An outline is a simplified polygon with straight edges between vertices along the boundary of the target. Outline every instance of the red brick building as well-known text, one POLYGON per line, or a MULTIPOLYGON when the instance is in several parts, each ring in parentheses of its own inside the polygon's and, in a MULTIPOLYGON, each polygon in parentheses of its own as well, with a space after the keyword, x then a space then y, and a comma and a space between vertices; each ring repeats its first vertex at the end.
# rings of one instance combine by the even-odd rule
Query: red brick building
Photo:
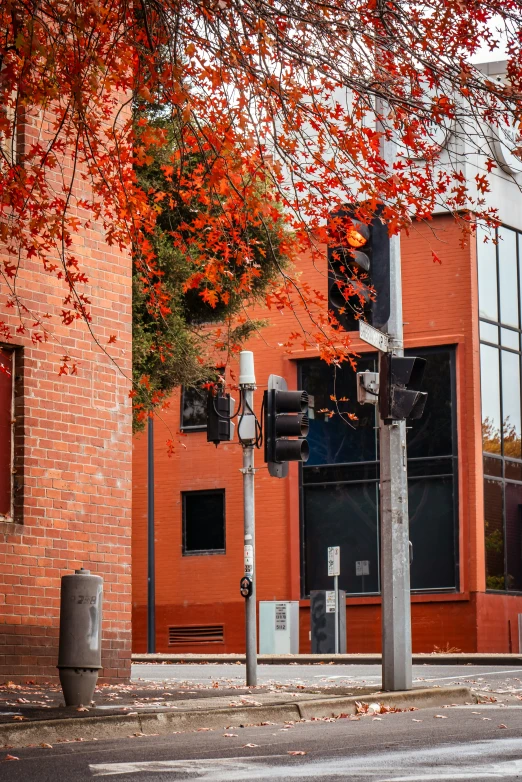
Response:
MULTIPOLYGON (((21 302, 32 312, 26 326, 48 313, 54 316, 46 322, 50 341, 33 344, 29 333, 15 336, 10 343, 0 345, 0 587, 0 679, 48 679, 56 674, 61 576, 82 566, 104 577, 103 678, 116 680, 128 677, 130 669, 131 620, 130 601, 131 579, 131 462, 131 411, 128 379, 131 373, 131 256, 107 244, 100 224, 76 235, 75 251, 89 280, 85 291, 92 302, 92 329, 101 345, 106 346, 111 335, 116 336, 114 355, 120 371, 94 342, 82 321, 69 326, 59 325, 59 309, 65 294, 64 284, 43 270, 39 262, 24 259, 17 278, 17 292, 21 302), (77 374, 58 376, 60 362, 65 353, 77 364, 77 374)), ((20 321, 14 310, 2 310, 2 318, 9 320, 14 333, 20 321)))
MULTIPOLYGON (((498 246, 483 243, 481 235, 461 247, 461 232, 451 217, 440 214, 401 238, 406 351, 428 358, 424 385, 430 396, 423 419, 412 423, 408 433, 410 533, 414 551, 411 571, 413 650, 426 651, 448 646, 467 651, 519 651, 518 617, 522 612, 522 471, 520 394, 521 336, 519 277, 522 273, 522 233, 501 228, 498 246), (433 250, 442 264, 431 261, 433 250)), ((341 545, 341 588, 347 591, 347 651, 367 652, 380 650, 378 474, 374 407, 355 404, 355 376, 348 367, 334 375, 312 348, 287 356, 279 346, 292 329, 292 314, 253 313, 270 319, 270 325, 246 346, 255 353, 257 383, 256 411, 259 416, 263 390, 271 372, 287 378, 289 388, 305 387, 315 398, 309 437, 311 456, 306 466, 291 465, 289 478, 280 480, 269 477, 260 451, 256 452, 256 570, 258 600, 298 600, 300 605, 300 652, 309 650, 309 590, 332 588, 326 574, 326 547, 341 545), (332 394, 349 398, 342 409, 360 416, 355 429, 323 414, 332 394), (361 560, 368 562, 369 574, 361 578, 354 565, 361 560)), ((182 400, 176 393, 169 411, 155 424, 156 646, 158 651, 237 652, 244 650, 244 606, 238 587, 243 568, 241 448, 236 442, 215 447, 206 442, 202 412, 189 391, 182 400), (166 452, 167 427, 185 429, 186 437, 170 460, 166 452)), ((147 614, 147 438, 142 434, 134 439, 133 512, 133 649, 138 652, 146 650, 147 614)), ((326 293, 327 271, 303 262, 304 278, 326 293)), ((374 367, 375 354, 353 334, 361 369, 374 367)))

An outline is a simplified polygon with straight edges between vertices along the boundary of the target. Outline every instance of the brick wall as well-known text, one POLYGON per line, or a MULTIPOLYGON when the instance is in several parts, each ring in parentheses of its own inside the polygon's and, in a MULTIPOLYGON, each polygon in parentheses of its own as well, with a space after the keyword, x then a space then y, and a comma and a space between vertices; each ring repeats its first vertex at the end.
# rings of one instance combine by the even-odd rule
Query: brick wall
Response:
MULTIPOLYGON (((0 522, 0 680, 47 679, 56 676, 60 577, 82 566, 104 577, 103 678, 111 680, 127 679, 130 670, 131 618, 131 528, 131 409, 129 397, 131 369, 131 255, 107 244, 100 226, 95 225, 75 236, 75 253, 90 282, 83 289, 92 302, 92 331, 102 347, 97 346, 84 323, 62 326, 58 314, 66 290, 62 282, 44 272, 37 261, 24 259, 17 280, 17 294, 31 312, 26 325, 48 313, 49 341, 34 345, 29 335, 16 335, 13 340, 19 357, 16 384, 16 473, 15 519, 0 522), (78 365, 77 375, 58 376, 60 360, 67 353, 78 365), (120 367, 116 368, 102 348, 107 348, 120 367), (108 345, 110 335, 116 336, 116 343, 108 345)), ((20 324, 17 315, 5 308, 5 291, 0 292, 0 316, 9 318, 14 330, 20 324)))
MULTIPOLYGON (((459 470, 459 516, 461 580, 459 595, 414 596, 413 601, 413 642, 415 651, 432 651, 435 646, 452 646, 468 651, 496 645, 496 651, 506 651, 504 641, 488 637, 487 627, 478 632, 475 593, 484 591, 484 552, 477 290, 474 242, 461 246, 462 234, 451 217, 439 216, 430 224, 414 225, 409 235, 402 238, 405 346, 456 345, 459 470), (433 263, 432 250, 443 262, 433 263)), ((168 625, 210 624, 217 620, 225 624, 224 644, 183 650, 239 652, 244 649, 244 606, 237 587, 243 571, 243 521, 241 475, 241 447, 237 444, 207 445, 205 433, 192 433, 183 438, 173 458, 168 458, 164 441, 179 427, 179 394, 175 393, 169 410, 155 424, 155 454, 157 651, 168 651, 168 625), (225 487, 226 491, 227 554, 192 557, 182 557, 180 491, 225 487)), ((258 600, 300 600, 300 541, 297 466, 292 464, 288 480, 269 478, 260 452, 256 452, 256 503, 258 600)), ((133 555, 133 648, 138 652, 146 650, 146 606, 147 566, 146 543, 146 435, 134 438, 133 555)), ((294 328, 294 316, 289 312, 275 314, 258 309, 252 315, 270 319, 270 324, 246 346, 254 351, 258 389, 255 395, 256 411, 259 416, 263 389, 271 372, 284 376, 295 389, 297 359, 315 357, 314 349, 298 350, 288 357, 279 346, 294 328)), ((380 606, 377 598, 349 598, 347 619, 349 651, 378 651, 380 644, 380 606)), ((326 293, 327 273, 302 259, 303 279, 326 293)), ((309 601, 302 600, 300 614, 301 652, 309 648, 309 601)), ((355 338, 354 347, 362 353, 370 348, 355 338)))

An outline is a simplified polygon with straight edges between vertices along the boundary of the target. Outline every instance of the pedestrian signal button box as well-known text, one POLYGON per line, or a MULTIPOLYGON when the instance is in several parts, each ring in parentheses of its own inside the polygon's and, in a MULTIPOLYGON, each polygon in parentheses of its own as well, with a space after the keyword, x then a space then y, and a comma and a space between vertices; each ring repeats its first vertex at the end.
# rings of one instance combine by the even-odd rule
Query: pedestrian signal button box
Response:
POLYGON ((259 654, 299 654, 299 601, 288 602, 278 601, 260 601, 259 606, 259 654))

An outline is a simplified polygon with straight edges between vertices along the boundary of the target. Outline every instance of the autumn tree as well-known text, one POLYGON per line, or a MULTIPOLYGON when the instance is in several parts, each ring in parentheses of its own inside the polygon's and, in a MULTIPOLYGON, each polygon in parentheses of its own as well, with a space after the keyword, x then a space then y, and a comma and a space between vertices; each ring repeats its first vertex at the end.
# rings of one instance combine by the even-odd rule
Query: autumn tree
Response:
MULTIPOLYGON (((197 217, 204 223, 208 215, 223 217, 222 204, 215 191, 202 193, 203 197, 187 199, 179 192, 179 183, 172 175, 171 158, 178 148, 178 126, 163 119, 161 110, 157 109, 151 125, 166 131, 163 144, 150 152, 152 160, 137 168, 137 181, 149 198, 158 215, 150 238, 162 286, 169 299, 168 309, 159 317, 149 309, 149 300, 145 293, 148 279, 143 277, 139 262, 135 264, 133 279, 133 369, 135 396, 134 412, 135 428, 140 428, 151 406, 160 406, 175 386, 203 384, 216 381, 216 364, 226 364, 230 355, 238 351, 245 340, 264 325, 264 321, 254 320, 248 315, 248 307, 263 297, 280 272, 287 267, 288 259, 283 255, 285 246, 292 241, 281 215, 274 221, 273 217, 263 223, 254 215, 244 211, 240 200, 235 210, 226 210, 227 225, 223 225, 222 239, 226 236, 228 252, 233 256, 225 258, 221 244, 213 251, 228 272, 217 283, 196 275, 199 270, 198 253, 187 236, 181 248, 172 237, 184 236, 183 224, 197 217), (234 249, 238 244, 248 249, 249 257, 234 255, 234 249), (206 350, 209 340, 214 350, 206 350)), ((204 153, 193 154, 191 166, 194 178, 198 177, 206 164, 204 153)), ((269 183, 259 183, 260 195, 268 195, 269 183)))
MULTIPOLYGON (((470 231, 476 216, 494 223, 497 212, 487 203, 488 173, 497 165, 487 151, 490 130, 521 122, 522 73, 521 0, 425 1, 336 0, 332 3, 255 0, 144 0, 140 2, 88 0, 3 0, 0 6, 0 239, 8 251, 2 263, 2 307, 17 307, 26 327, 37 331, 45 326, 29 322, 17 293, 16 277, 28 258, 64 281, 64 304, 54 316, 66 323, 82 318, 97 338, 91 319, 86 277, 74 250, 74 234, 95 220, 111 242, 132 249, 149 316, 158 320, 169 315, 173 306, 153 241, 159 217, 172 198, 171 179, 185 212, 170 234, 173 248, 191 260, 184 287, 214 307, 226 306, 231 287, 254 285, 254 262, 248 231, 230 235, 236 213, 253 216, 268 245, 275 240, 291 263, 265 291, 267 307, 291 307, 296 317, 296 332, 316 346, 327 360, 341 361, 350 355, 349 339, 326 309, 323 297, 297 276, 299 254, 306 250, 323 265, 328 214, 339 205, 357 200, 362 218, 369 220, 379 206, 391 232, 409 229, 416 220, 430 220, 435 204, 444 203, 470 231), (485 165, 469 188, 457 155, 449 166, 440 167, 432 129, 446 126, 483 152, 485 165), (151 120, 148 106, 159 106, 178 134, 158 181, 146 193, 139 172, 167 142, 167 129, 151 120), (494 51, 503 34, 507 45, 507 78, 501 81, 486 78, 469 61, 484 44, 494 51), (400 153, 392 167, 382 156, 380 139, 395 135, 400 153), (83 177, 91 195, 78 198, 76 184, 83 177), (192 210, 190 205, 212 202, 214 207, 192 210), (133 118, 132 105, 139 105, 139 118, 133 118)), ((6 322, 2 322, 2 339, 12 337, 6 322)))

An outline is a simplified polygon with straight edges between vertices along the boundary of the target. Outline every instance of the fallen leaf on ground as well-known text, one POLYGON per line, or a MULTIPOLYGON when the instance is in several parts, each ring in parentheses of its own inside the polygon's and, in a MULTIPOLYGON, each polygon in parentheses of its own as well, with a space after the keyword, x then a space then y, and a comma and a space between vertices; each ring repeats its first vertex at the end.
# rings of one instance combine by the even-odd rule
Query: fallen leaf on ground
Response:
POLYGON ((13 718, 13 720, 18 721, 22 721, 27 719, 27 718, 21 715, 15 715, 13 718))
POLYGON ((288 751, 287 754, 294 756, 299 755, 304 755, 308 754, 304 751, 296 750, 292 751, 288 751))
POLYGON ((260 746, 258 745, 253 743, 249 743, 245 745, 244 744, 242 748, 255 748, 260 746))
POLYGON ((413 718, 412 721, 415 722, 419 723, 423 721, 424 720, 418 719, 413 718))
POLYGON ((504 724, 500 724, 499 723, 498 728, 504 729, 507 729, 507 726, 504 724))
POLYGON ((374 717, 373 716, 372 721, 382 721, 382 718, 380 717, 374 717))
POLYGON ((483 717, 483 719, 482 717, 483 721, 491 721, 491 718, 483 717))
POLYGON ((79 712, 85 712, 89 711, 88 707, 83 706, 79 706, 76 710, 79 712))
POLYGON ((439 714, 435 715, 434 714, 434 718, 447 719, 447 717, 443 715, 437 715, 439 714))
POLYGON ((40 747, 45 748, 53 748, 53 746, 51 744, 47 743, 42 743, 41 742, 40 747))
POLYGON ((12 761, 19 760, 19 757, 8 754, 4 757, 4 761, 12 761))
POLYGON ((238 737, 238 734, 228 733, 224 734, 223 733, 223 737, 238 737))

